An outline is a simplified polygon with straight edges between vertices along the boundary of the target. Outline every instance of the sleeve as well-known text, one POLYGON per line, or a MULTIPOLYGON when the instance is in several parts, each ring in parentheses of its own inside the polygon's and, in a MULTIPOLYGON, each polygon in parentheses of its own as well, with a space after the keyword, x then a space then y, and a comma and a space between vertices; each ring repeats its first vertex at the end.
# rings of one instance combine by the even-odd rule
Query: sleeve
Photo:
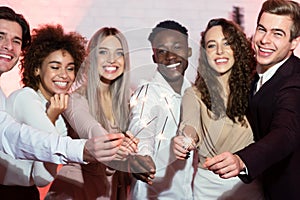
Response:
POLYGON ((6 109, 8 113, 12 116, 18 121, 24 123, 37 129, 42 130, 49 132, 55 132, 56 128, 48 117, 46 111, 46 105, 42 102, 40 98, 34 90, 28 88, 24 88, 13 94, 14 95, 9 96, 6 102, 6 109), (26 106, 23 106, 25 102, 26 106))
POLYGON ((183 131, 184 127, 186 126, 190 126, 195 129, 199 138, 201 138, 200 131, 200 105, 193 87, 189 87, 185 92, 182 99, 181 108, 181 120, 179 128, 179 131, 183 131))
POLYGON ((287 82, 281 86, 276 95, 273 102, 268 102, 272 106, 273 112, 269 131, 263 138, 245 148, 237 153, 246 165, 248 170, 248 176, 241 179, 245 182, 249 182, 261 174, 270 167, 281 162, 290 162, 285 159, 292 155, 294 151, 299 151, 300 141, 300 108, 299 104, 300 100, 300 75, 298 74, 291 78, 289 78, 287 82))
POLYGON ((75 162, 84 163, 83 159, 83 155, 84 147, 86 140, 83 139, 79 140, 73 140, 69 137, 62 137, 57 134, 57 132, 49 133, 35 129, 27 125, 16 122, 10 115, 3 111, 0 111, 0 151, 1 151, 15 158, 21 159, 36 160, 50 162, 58 164, 66 164, 69 162, 75 162))
POLYGON ((30 175, 32 170, 33 162, 34 161, 26 160, 17 160, 9 155, 8 155, 1 151, 0 154, 0 178, 0 184, 5 185, 13 185, 30 186, 34 184, 33 180, 32 180, 30 175))
POLYGON ((69 100, 68 107, 63 114, 66 119, 70 125, 78 135, 81 138, 86 138, 88 139, 93 137, 96 136, 107 134, 107 132, 95 118, 90 114, 89 109, 88 103, 86 99, 86 98, 79 94, 75 93, 74 93, 70 96, 69 100))
MULTIPOLYGON (((46 111, 45 105, 41 101, 41 100, 34 90, 27 88, 23 88, 14 93, 7 99, 6 106, 7 110, 19 121, 37 129, 49 132, 55 132, 55 127, 49 119, 45 111, 46 111), (24 101, 27 104, 24 107, 24 101)), ((38 161, 30 161, 20 160, 13 159, 6 160, 9 164, 6 169, 6 176, 11 177, 21 176, 24 180, 28 180, 27 184, 21 183, 16 185, 30 185, 31 180, 32 178, 35 185, 39 186, 45 186, 51 182, 54 178, 56 170, 57 165, 51 165, 51 168, 49 168, 52 173, 51 173, 45 168, 43 163, 38 161), (22 170, 17 170, 12 166, 17 166, 22 170)), ((5 182, 2 184, 6 184, 5 182)))
POLYGON ((155 152, 155 138, 158 133, 157 128, 157 124, 158 120, 165 121, 160 119, 161 118, 159 114, 163 109, 160 106, 159 102, 159 98, 155 90, 149 83, 138 88, 131 98, 130 101, 131 111, 130 118, 131 116, 130 122, 129 129, 135 137, 139 138, 139 142, 138 147, 140 155, 149 155, 153 157, 155 152))

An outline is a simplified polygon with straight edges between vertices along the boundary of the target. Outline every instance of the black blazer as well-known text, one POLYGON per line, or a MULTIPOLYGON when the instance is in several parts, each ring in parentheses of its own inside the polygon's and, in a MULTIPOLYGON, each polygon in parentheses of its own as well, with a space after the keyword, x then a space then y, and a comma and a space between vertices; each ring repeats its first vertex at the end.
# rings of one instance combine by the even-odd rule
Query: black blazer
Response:
POLYGON ((249 182, 258 177, 261 176, 264 188, 267 198, 272 199, 300 199, 300 187, 298 186, 300 181, 300 59, 293 55, 276 71, 273 77, 264 84, 256 94, 252 94, 255 88, 253 84, 249 99, 249 107, 247 113, 247 117, 253 131, 256 142, 250 145, 237 153, 247 166, 248 172, 248 176, 239 176, 245 182, 249 182))

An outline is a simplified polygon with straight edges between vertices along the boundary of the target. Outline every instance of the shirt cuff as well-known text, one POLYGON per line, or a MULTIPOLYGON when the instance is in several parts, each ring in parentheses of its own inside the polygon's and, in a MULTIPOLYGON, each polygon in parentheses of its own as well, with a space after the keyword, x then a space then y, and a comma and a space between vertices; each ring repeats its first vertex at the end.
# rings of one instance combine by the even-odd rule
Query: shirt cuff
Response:
POLYGON ((64 148, 62 151, 59 150, 54 153, 60 157, 61 157, 61 162, 62 164, 66 164, 70 162, 73 162, 87 164, 85 163, 87 162, 83 161, 83 157, 84 147, 87 140, 88 139, 72 139, 69 137, 62 137, 59 139, 66 140, 64 148))

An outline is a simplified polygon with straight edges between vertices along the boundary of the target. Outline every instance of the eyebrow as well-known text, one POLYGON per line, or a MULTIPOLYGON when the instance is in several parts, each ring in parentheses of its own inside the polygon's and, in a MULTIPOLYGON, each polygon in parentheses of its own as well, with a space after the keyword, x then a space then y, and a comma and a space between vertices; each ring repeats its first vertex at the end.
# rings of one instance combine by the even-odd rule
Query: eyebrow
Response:
MULTIPOLYGON (((60 64, 61 66, 62 63, 58 61, 51 61, 47 63, 50 64, 60 64)), ((69 63, 67 64, 69 65, 75 65, 75 62, 71 62, 69 63)))
MULTIPOLYGON (((210 40, 205 43, 207 44, 211 42, 218 42, 215 40, 210 40)), ((228 39, 224 37, 222 40, 223 41, 227 41, 228 39)))
MULTIPOLYGON (((102 50, 100 49, 111 50, 109 48, 105 47, 100 47, 97 49, 102 50)), ((123 50, 121 51, 125 50, 122 48, 118 48, 115 50, 119 51, 117 50, 123 50)))

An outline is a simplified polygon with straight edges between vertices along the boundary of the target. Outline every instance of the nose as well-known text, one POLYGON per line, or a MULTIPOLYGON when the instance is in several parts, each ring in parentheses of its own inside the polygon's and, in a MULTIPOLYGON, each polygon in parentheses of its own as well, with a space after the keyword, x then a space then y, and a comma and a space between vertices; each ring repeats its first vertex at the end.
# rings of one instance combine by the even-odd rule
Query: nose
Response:
POLYGON ((9 38, 5 37, 2 41, 2 47, 7 50, 12 50, 13 49, 13 45, 11 40, 9 38))
POLYGON ((114 63, 116 59, 116 57, 114 53, 109 53, 109 55, 107 57, 107 62, 110 63, 114 63))
POLYGON ((217 48, 217 54, 221 55, 222 53, 223 55, 223 46, 222 45, 218 45, 217 48))
POLYGON ((168 61, 175 59, 177 56, 178 55, 172 52, 168 51, 167 50, 167 54, 166 57, 168 61))
POLYGON ((67 78, 68 75, 67 70, 68 69, 61 69, 59 73, 59 77, 63 78, 67 78))
POLYGON ((260 42, 264 44, 269 42, 270 40, 270 34, 272 34, 267 32, 262 36, 261 40, 262 41, 260 42))

